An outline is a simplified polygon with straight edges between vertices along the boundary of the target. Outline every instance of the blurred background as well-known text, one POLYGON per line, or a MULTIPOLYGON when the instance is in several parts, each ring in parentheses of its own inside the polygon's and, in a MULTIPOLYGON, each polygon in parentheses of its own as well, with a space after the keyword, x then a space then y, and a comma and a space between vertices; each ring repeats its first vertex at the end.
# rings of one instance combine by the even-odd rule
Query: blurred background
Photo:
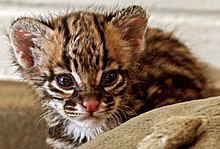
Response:
POLYGON ((189 46, 193 53, 194 53, 205 62, 212 65, 214 67, 220 67, 220 48, 220 0, 213 0, 209 1, 205 0, 145 0, 77 0, 9 0, 0 0, 0 79, 14 79, 17 77, 13 74, 14 68, 10 64, 9 54, 8 47, 9 49, 8 42, 4 34, 9 28, 12 20, 22 16, 45 15, 56 12, 61 12, 73 9, 74 8, 81 8, 96 5, 94 6, 101 5, 107 8, 110 8, 116 5, 122 7, 134 4, 139 5, 143 5, 149 11, 150 15, 149 26, 158 27, 162 28, 167 31, 174 31, 175 35, 182 40, 185 44, 189 46))

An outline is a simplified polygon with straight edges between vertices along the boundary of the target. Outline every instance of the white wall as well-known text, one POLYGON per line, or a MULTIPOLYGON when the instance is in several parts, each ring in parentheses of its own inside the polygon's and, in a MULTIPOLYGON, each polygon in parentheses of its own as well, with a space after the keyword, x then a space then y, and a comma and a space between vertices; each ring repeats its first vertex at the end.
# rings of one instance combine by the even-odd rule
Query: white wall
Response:
MULTIPOLYGON (((148 0, 34 0, 0 0, 0 29, 4 31, 9 29, 11 20, 21 16, 29 16, 39 14, 48 14, 48 12, 53 12, 65 10, 71 10, 72 8, 93 5, 93 4, 98 5, 102 4, 107 7, 116 6, 114 5, 119 4, 121 8, 126 5, 135 4, 144 5, 149 11, 151 15, 149 25, 162 28, 168 31, 174 31, 177 37, 178 37, 189 46, 194 53, 205 62, 214 66, 220 68, 220 22, 220 1, 218 0, 148 0)), ((13 74, 14 70, 10 65, 9 55, 7 41, 3 33, 0 33, 0 79, 10 77, 14 78, 13 74)))

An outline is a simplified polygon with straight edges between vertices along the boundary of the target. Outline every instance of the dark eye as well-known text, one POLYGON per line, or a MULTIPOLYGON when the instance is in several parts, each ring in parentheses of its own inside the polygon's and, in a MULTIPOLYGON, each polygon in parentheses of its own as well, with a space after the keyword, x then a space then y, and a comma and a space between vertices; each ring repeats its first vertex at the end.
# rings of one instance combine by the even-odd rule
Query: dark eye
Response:
POLYGON ((112 71, 108 71, 110 72, 104 73, 104 75, 102 77, 102 84, 105 86, 109 86, 113 85, 117 82, 118 78, 118 71, 114 70, 112 71))
POLYGON ((64 89, 72 89, 74 85, 74 81, 72 76, 68 74, 63 74, 56 76, 56 82, 58 86, 64 89))

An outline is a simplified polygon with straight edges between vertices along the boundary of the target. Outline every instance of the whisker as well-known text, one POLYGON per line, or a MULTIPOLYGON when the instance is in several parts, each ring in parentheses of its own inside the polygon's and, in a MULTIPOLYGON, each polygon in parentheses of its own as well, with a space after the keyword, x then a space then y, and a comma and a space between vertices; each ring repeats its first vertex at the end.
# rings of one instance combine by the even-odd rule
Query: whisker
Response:
POLYGON ((130 111, 132 113, 130 114, 137 115, 137 112, 135 110, 128 106, 121 104, 120 107, 126 109, 121 111, 126 111, 126 112, 130 111))

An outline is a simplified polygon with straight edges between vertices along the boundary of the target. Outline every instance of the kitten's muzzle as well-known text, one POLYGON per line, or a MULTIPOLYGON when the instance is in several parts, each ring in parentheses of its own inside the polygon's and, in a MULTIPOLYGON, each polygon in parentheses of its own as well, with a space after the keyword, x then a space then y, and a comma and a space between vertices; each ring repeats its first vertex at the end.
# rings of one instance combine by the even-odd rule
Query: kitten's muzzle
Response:
POLYGON ((82 104, 83 107, 85 108, 86 112, 92 113, 98 110, 98 109, 100 102, 96 100, 92 100, 90 101, 84 101, 82 104))

